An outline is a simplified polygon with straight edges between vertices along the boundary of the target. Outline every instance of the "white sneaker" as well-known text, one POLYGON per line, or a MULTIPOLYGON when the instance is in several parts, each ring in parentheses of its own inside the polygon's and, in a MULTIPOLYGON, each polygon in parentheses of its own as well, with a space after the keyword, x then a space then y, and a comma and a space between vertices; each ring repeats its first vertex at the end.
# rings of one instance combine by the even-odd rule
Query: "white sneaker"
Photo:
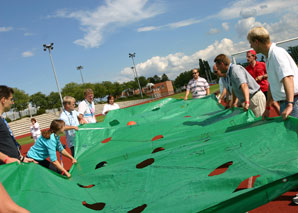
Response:
POLYGON ((297 205, 298 205, 298 194, 296 194, 296 196, 292 198, 293 203, 297 205))

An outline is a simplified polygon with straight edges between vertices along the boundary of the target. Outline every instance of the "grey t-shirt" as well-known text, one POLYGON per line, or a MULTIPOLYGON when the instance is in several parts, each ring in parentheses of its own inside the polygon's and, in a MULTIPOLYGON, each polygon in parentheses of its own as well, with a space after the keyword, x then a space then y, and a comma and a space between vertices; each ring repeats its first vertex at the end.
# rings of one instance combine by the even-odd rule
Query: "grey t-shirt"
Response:
POLYGON ((236 96, 240 101, 240 102, 244 102, 245 101, 244 96, 241 89, 241 84, 245 83, 248 85, 249 91, 249 98, 253 98, 252 97, 260 88, 260 87, 252 76, 247 72, 245 68, 240 65, 231 64, 229 70, 227 74, 229 77, 232 84, 232 87, 236 96))

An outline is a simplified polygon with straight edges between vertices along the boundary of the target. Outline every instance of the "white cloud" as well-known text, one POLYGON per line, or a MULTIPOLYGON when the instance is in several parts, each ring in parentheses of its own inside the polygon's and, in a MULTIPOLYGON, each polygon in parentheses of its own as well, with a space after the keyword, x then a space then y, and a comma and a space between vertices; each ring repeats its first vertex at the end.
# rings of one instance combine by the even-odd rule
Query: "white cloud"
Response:
POLYGON ((243 18, 247 18, 257 16, 257 10, 254 8, 250 8, 252 9, 242 9, 240 12, 240 16, 243 18))
POLYGON ((244 19, 240 19, 235 26, 236 31, 240 37, 244 39, 245 41, 248 32, 252 27, 261 26, 265 27, 269 32, 272 40, 275 41, 279 41, 292 38, 297 36, 298 22, 295 20, 298 20, 298 6, 288 9, 288 13, 280 17, 280 18, 277 22, 269 23, 265 23, 267 22, 261 23, 256 21, 256 18, 252 17, 251 17, 244 19))
POLYGON ((196 19, 186 19, 188 20, 184 20, 167 24, 166 25, 156 26, 149 26, 140 28, 136 31, 141 32, 156 30, 165 29, 171 28, 169 29, 175 29, 188 26, 202 22, 202 20, 196 19))
POLYGON ((29 51, 26 51, 22 53, 22 57, 32 57, 34 55, 33 52, 29 51))
POLYGON ((173 28, 178 28, 188 26, 202 22, 200 21, 202 20, 192 19, 188 19, 186 20, 185 20, 177 22, 171 23, 164 26, 168 27, 173 28))
POLYGON ((230 30, 229 29, 229 24, 227 22, 223 22, 222 24, 222 28, 226 31, 230 30))
POLYGON ((142 27, 137 29, 138 32, 143 32, 157 30, 159 29, 159 27, 153 26, 148 26, 146 27, 142 27))
POLYGON ((211 28, 208 33, 209 34, 217 34, 221 31, 219 29, 215 28, 211 28))
POLYGON ((223 9, 217 14, 211 17, 215 17, 220 18, 225 20, 237 18, 246 18, 264 15, 268 14, 284 12, 291 8, 295 6, 297 6, 297 1, 293 0, 282 0, 284 1, 276 0, 266 0, 261 2, 254 0, 239 0, 234 2, 230 5, 223 9))
POLYGON ((78 20, 81 26, 81 30, 85 32, 84 38, 73 41, 77 44, 83 46, 87 48, 90 47, 90 48, 99 47, 103 42, 105 32, 110 32, 124 26, 134 23, 138 22, 145 19, 151 18, 164 12, 164 6, 160 4, 156 3, 148 3, 148 0, 105 0, 105 4, 100 6, 92 11, 80 11, 70 12, 66 10, 61 10, 57 11, 54 17, 70 18, 78 20))
MULTIPOLYGON (((227 38, 225 38, 220 41, 216 41, 204 49, 200 50, 189 56, 182 53, 169 54, 169 55, 163 57, 159 56, 155 56, 148 60, 144 62, 137 64, 136 67, 139 76, 143 76, 150 77, 155 75, 155 74, 160 76, 164 73, 166 73, 170 79, 175 79, 180 73, 198 66, 199 62, 199 59, 207 60, 210 61, 210 67, 213 63, 213 60, 217 54, 223 53, 229 55, 236 52, 240 49, 248 49, 248 42, 243 42, 235 44, 234 45, 233 41, 227 38)), ((124 81, 128 81, 133 79, 133 75, 132 71, 130 67, 125 67, 120 73, 117 80, 122 82, 124 81)))
POLYGON ((250 17, 248 18, 239 20, 236 25, 235 28, 235 29, 239 36, 240 37, 246 38, 246 36, 250 29, 257 26, 262 26, 264 25, 259 22, 256 22, 255 18, 254 17, 250 17))
POLYGON ((276 42, 279 41, 292 38, 297 37, 298 21, 297 23, 298 17, 298 12, 297 14, 298 8, 298 7, 294 8, 291 11, 282 17, 281 17, 279 21, 274 23, 269 24, 267 23, 264 24, 264 27, 267 28, 270 33, 271 39, 276 42))
POLYGON ((12 30, 14 28, 10 27, 0 27, 0 32, 7 32, 12 30))

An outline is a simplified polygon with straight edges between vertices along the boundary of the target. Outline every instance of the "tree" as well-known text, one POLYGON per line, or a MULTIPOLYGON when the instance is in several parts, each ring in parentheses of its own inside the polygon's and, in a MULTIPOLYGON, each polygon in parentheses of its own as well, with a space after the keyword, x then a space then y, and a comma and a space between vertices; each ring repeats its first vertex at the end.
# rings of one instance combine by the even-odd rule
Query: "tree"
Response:
POLYGON ((113 95, 114 94, 116 89, 112 82, 108 81, 103 81, 102 83, 105 88, 106 88, 108 96, 109 95, 113 95))
POLYGON ((118 97, 116 96, 121 96, 122 90, 123 92, 123 87, 120 83, 116 82, 113 83, 114 91, 113 96, 118 97))
MULTIPOLYGON (((17 111, 21 112, 20 111, 25 109, 29 107, 28 106, 30 98, 28 94, 27 94, 22 90, 16 89, 18 88, 13 88, 14 92, 14 108, 18 110, 17 111)), ((21 118, 21 113, 20 116, 21 118)))
POLYGON ((138 88, 138 86, 136 82, 137 81, 128 81, 130 82, 125 82, 121 85, 123 85, 123 89, 133 89, 134 90, 138 88))
POLYGON ((207 72, 209 73, 210 79, 212 81, 217 79, 217 75, 216 75, 212 72, 208 61, 203 60, 204 66, 207 72))
POLYGON ((51 109, 63 107, 61 105, 60 97, 58 92, 51 92, 47 97, 48 102, 47 109, 51 109))
POLYGON ((30 102, 36 107, 40 107, 42 109, 47 109, 47 104, 48 106, 47 99, 46 95, 40 92, 38 92, 30 96, 30 102))
POLYGON ((94 96, 98 98, 102 98, 106 96, 107 95, 107 91, 103 84, 99 83, 95 83, 97 84, 94 84, 94 96))
POLYGON ((288 50, 289 53, 297 65, 298 61, 298 46, 293 46, 295 47, 289 47, 288 50))
POLYGON ((75 98, 77 100, 83 100, 84 98, 83 90, 84 91, 82 84, 78 84, 73 82, 70 83, 66 84, 62 90, 62 93, 63 97, 66 96, 71 96, 75 98))
POLYGON ((192 71, 190 70, 191 71, 186 71, 182 73, 179 74, 174 81, 174 86, 177 88, 179 88, 187 85, 188 83, 192 78, 192 71))
POLYGON ((161 78, 159 76, 155 75, 154 74, 153 78, 155 82, 156 83, 160 83, 161 82, 161 78))
POLYGON ((209 81, 210 83, 210 80, 208 74, 208 69, 207 71, 204 65, 204 63, 202 59, 199 59, 199 76, 206 79, 208 83, 209 81))
POLYGON ((154 78, 152 77, 148 77, 147 80, 150 84, 151 83, 155 84, 156 83, 154 78))
POLYGON ((140 76, 139 79, 140 84, 142 88, 146 86, 148 82, 148 81, 144 76, 140 76))
POLYGON ((169 81, 169 79, 167 75, 165 74, 163 74, 161 78, 161 82, 169 81))

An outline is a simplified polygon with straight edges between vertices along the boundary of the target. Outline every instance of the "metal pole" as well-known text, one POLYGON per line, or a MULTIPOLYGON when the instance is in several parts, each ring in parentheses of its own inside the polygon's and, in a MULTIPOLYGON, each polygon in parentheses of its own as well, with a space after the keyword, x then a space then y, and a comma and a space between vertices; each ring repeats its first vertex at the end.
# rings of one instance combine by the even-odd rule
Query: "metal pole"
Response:
POLYGON ((135 73, 139 88, 142 99, 143 97, 142 89, 140 84, 139 79, 136 68, 134 60, 135 54, 134 52, 133 54, 129 54, 129 57, 131 57, 133 62, 135 73))
POLYGON ((78 66, 77 69, 78 70, 80 71, 81 78, 83 85, 84 83, 83 76, 81 70, 84 68, 82 66, 78 66))
POLYGON ((55 76, 56 84, 58 89, 59 97, 60 95, 61 106, 63 110, 63 101, 62 96, 61 94, 59 85, 55 70, 55 69, 52 56, 51 53, 51 49, 53 49, 53 43, 50 44, 52 45, 43 45, 44 47, 44 51, 46 51, 46 47, 48 49, 50 57, 52 67, 54 74, 54 78, 55 76))
POLYGON ((83 85, 84 83, 84 82, 81 70, 80 68, 80 72, 83 85))

